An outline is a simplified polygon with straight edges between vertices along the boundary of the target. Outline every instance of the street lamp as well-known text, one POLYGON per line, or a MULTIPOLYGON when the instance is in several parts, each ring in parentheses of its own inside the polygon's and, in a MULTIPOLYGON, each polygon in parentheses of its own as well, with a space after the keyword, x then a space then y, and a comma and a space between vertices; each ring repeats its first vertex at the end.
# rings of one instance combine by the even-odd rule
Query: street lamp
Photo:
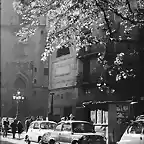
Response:
POLYGON ((18 90, 16 93, 16 95, 13 95, 13 100, 16 100, 17 105, 16 114, 16 119, 18 117, 19 109, 19 102, 22 100, 24 100, 24 97, 22 96, 20 91, 18 90))

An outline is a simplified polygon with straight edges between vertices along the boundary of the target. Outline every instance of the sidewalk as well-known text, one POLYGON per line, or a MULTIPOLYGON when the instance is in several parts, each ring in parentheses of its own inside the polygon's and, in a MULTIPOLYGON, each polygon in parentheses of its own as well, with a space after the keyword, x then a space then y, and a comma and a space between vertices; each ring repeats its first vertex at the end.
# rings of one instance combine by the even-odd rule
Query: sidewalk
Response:
POLYGON ((9 135, 9 136, 5 138, 4 136, 4 139, 1 135, 0 138, 0 143, 3 144, 25 144, 25 141, 22 139, 18 140, 16 137, 16 139, 12 139, 12 136, 9 135))
POLYGON ((18 138, 18 134, 16 134, 16 138, 14 139, 13 140, 12 135, 10 132, 7 137, 2 137, 4 136, 0 135, 0 143, 3 144, 26 144, 24 140, 25 133, 22 133, 20 141, 18 138))

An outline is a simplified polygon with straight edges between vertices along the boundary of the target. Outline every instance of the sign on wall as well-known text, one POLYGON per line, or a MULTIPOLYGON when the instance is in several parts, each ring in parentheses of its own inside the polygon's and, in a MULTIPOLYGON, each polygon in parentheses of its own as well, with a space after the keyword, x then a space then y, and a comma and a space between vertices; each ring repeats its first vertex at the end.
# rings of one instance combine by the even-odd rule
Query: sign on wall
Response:
POLYGON ((58 76, 62 76, 70 74, 70 67, 71 66, 67 65, 62 67, 56 68, 55 73, 56 78, 58 76))
POLYGON ((76 73, 77 71, 76 66, 76 62, 75 58, 68 58, 68 59, 57 61, 52 63, 52 68, 51 72, 52 72, 50 80, 52 81, 50 81, 51 87, 51 89, 55 89, 59 88, 72 86, 75 85, 76 81, 76 73))
POLYGON ((129 114, 129 106, 128 105, 118 104, 120 105, 116 105, 117 117, 117 124, 122 124, 126 122, 128 118, 129 114))

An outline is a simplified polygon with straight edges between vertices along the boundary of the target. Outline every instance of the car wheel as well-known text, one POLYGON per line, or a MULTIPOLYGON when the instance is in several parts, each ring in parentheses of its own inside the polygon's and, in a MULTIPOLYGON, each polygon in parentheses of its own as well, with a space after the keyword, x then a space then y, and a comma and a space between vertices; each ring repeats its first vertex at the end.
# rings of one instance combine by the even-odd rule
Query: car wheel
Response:
POLYGON ((78 141, 74 140, 73 142, 72 140, 72 144, 79 144, 78 141))
POLYGON ((55 144, 55 141, 54 140, 50 140, 49 143, 50 144, 55 144))
POLYGON ((49 143, 44 143, 44 142, 40 140, 39 143, 40 144, 47 144, 49 143))
POLYGON ((38 144, 41 140, 41 136, 39 136, 38 139, 38 144))

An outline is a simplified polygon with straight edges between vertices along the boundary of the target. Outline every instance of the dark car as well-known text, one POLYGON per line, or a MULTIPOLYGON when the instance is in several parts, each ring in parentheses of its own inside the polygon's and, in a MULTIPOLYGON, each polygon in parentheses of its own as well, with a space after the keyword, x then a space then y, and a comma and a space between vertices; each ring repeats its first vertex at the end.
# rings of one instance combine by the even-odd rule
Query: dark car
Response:
POLYGON ((94 129, 94 125, 91 124, 91 123, 84 121, 63 121, 59 123, 58 124, 53 132, 49 133, 51 132, 45 133, 42 137, 42 138, 40 142, 42 144, 52 144, 59 143, 76 144, 106 144, 106 140, 104 136, 100 133, 96 133, 94 129))

